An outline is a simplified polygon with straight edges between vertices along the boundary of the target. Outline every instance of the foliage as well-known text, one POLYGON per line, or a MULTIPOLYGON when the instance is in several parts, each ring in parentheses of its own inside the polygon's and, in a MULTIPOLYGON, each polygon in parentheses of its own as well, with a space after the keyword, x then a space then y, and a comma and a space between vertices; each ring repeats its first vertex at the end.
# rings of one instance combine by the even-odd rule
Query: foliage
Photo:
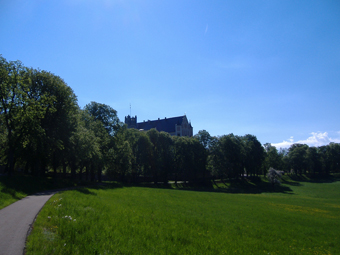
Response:
POLYGON ((267 173, 267 178, 272 185, 276 184, 280 184, 280 180, 282 175, 282 172, 274 169, 275 168, 270 168, 267 173))
POLYGON ((244 148, 241 142, 241 137, 230 134, 219 137, 212 150, 211 165, 212 163, 212 174, 220 178, 231 178, 240 177, 244 172, 244 157, 245 153, 244 148))
POLYGON ((299 175, 303 174, 326 175, 332 172, 340 172, 340 144, 333 143, 316 148, 301 144, 294 144, 288 149, 277 149, 269 144, 262 145, 254 135, 248 134, 241 136, 232 134, 213 137, 205 130, 201 130, 193 137, 171 137, 168 133, 159 132, 155 129, 144 131, 129 129, 120 122, 116 111, 110 106, 96 102, 88 103, 83 110, 79 108, 75 94, 62 78, 47 71, 25 67, 20 61, 8 61, 0 55, 0 173, 5 172, 10 175, 16 172, 22 172, 40 176, 52 171, 55 176, 62 172, 64 178, 70 175, 72 179, 101 181, 103 171, 109 178, 131 182, 153 181, 155 183, 173 181, 195 182, 204 183, 212 179, 240 179, 265 175, 270 167, 299 175))
POLYGON ((247 134, 241 138, 243 144, 245 155, 244 164, 246 173, 248 176, 252 176, 256 175, 257 176, 261 174, 261 167, 264 161, 265 157, 265 152, 263 147, 261 144, 254 135, 247 134))
POLYGON ((26 171, 30 170, 33 174, 39 174, 44 172, 47 166, 52 164, 53 155, 56 155, 58 151, 63 150, 74 128, 73 116, 77 108, 76 99, 71 88, 59 77, 47 72, 24 67, 20 62, 8 62, 1 56, 1 81, 0 102, 1 122, 6 129, 6 140, 7 154, 5 160, 9 174, 13 172, 16 161, 25 167, 26 171))
POLYGON ((86 105, 84 110, 88 113, 96 120, 100 121, 103 125, 104 127, 111 136, 113 136, 121 126, 119 119, 117 116, 117 111, 115 110, 111 107, 107 105, 95 102, 91 102, 91 103, 86 105))

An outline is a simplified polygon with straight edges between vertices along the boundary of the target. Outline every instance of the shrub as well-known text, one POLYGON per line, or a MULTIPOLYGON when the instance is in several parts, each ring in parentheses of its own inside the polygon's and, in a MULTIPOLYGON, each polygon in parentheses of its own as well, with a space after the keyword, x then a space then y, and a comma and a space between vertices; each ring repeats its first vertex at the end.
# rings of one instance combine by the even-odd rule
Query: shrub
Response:
POLYGON ((271 167, 268 171, 267 176, 267 178, 272 185, 276 184, 280 184, 280 181, 282 174, 283 171, 280 171, 275 169, 271 167))

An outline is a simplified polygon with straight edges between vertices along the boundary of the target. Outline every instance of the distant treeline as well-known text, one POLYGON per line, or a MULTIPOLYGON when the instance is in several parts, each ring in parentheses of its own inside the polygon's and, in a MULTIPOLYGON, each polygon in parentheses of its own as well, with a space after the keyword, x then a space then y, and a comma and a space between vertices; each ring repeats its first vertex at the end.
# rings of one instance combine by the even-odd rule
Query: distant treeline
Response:
POLYGON ((179 181, 202 181, 212 178, 240 178, 265 174, 270 167, 294 173, 327 174, 331 172, 340 172, 340 144, 333 143, 317 148, 295 143, 289 149, 279 150, 269 144, 262 145, 254 135, 237 136, 232 134, 214 137, 204 130, 199 131, 194 137, 173 137, 166 133, 155 130, 141 131, 129 129, 119 121, 116 111, 108 105, 92 102, 82 109, 78 106, 76 96, 70 87, 59 77, 49 72, 26 67, 19 61, 9 62, 0 55, 0 172, 11 175, 16 171, 34 175, 42 175, 47 172, 79 179, 101 180, 103 172, 109 178, 118 180, 135 182, 142 181, 166 182, 170 180, 179 181))

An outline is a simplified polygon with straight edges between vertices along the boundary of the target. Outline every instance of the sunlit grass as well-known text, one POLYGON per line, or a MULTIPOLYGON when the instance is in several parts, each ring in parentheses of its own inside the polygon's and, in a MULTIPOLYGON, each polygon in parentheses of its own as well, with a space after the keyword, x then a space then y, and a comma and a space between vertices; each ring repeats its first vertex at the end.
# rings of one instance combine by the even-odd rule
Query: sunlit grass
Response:
POLYGON ((27 254, 337 254, 340 249, 339 231, 340 227, 340 182, 324 183, 305 183, 298 185, 290 185, 290 193, 276 192, 245 194, 238 194, 218 192, 205 192, 155 188, 106 186, 100 189, 83 189, 64 192, 55 195, 46 205, 38 217, 28 243, 27 254))

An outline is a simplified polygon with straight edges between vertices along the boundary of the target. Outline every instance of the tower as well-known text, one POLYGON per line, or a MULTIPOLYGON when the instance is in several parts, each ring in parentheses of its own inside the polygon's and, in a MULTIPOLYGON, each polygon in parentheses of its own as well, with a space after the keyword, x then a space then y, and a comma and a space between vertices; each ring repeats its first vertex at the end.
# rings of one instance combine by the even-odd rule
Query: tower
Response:
POLYGON ((137 128, 137 116, 133 117, 132 117, 129 115, 125 117, 125 124, 127 124, 128 128, 137 128))

